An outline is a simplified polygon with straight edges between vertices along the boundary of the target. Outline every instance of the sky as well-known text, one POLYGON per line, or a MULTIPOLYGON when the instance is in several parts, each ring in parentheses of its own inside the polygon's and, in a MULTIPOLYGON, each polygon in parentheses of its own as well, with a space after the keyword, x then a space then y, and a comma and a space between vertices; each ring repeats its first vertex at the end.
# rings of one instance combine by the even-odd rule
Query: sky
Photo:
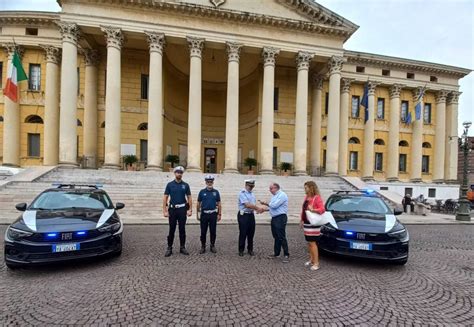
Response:
MULTIPOLYGON (((424 61, 474 69, 474 0, 323 0, 317 0, 318 3, 360 26, 359 28, 344 45, 345 49, 424 61)), ((467 120, 474 122, 474 71, 459 81, 461 94, 459 102, 459 136, 463 131, 462 123, 467 120)), ((60 11, 60 7, 55 0, 18 0, 12 1, 0 0, 0 10, 27 10, 60 11)), ((474 126, 469 129, 469 135, 474 136, 474 126)), ((227 0, 231 1, 252 1, 250 0, 227 0)))

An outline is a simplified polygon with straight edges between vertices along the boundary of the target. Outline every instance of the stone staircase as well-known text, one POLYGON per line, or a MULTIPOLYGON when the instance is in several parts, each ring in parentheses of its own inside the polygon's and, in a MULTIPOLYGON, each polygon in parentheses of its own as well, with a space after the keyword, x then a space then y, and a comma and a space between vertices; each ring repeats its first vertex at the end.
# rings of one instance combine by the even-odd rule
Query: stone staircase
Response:
MULTIPOLYGON (((126 206, 120 213, 124 222, 140 224, 167 223, 162 214, 162 201, 164 188, 168 182, 174 178, 174 174, 167 172, 154 172, 142 171, 136 172, 100 170, 64 169, 56 169, 31 182, 13 182, 6 185, 0 192, 0 223, 10 223, 21 213, 15 210, 15 203, 25 202, 30 203, 43 189, 50 188, 52 183, 103 184, 103 189, 107 191, 113 202, 123 202, 126 206)), ((268 200, 271 196, 267 186, 273 181, 278 182, 289 197, 289 220, 293 222, 298 221, 304 194, 304 182, 312 179, 319 185, 324 201, 336 189, 355 189, 339 177, 304 177, 230 175, 216 174, 215 186, 221 194, 223 209, 223 223, 236 223, 238 193, 244 186, 244 180, 248 178, 254 178, 256 182, 255 192, 257 199, 268 200)), ((194 201, 196 200, 199 190, 205 187, 202 173, 185 173, 183 180, 190 184, 194 201)), ((257 217, 259 222, 269 222, 269 214, 265 213, 257 217)), ((188 222, 197 222, 194 215, 188 222)))

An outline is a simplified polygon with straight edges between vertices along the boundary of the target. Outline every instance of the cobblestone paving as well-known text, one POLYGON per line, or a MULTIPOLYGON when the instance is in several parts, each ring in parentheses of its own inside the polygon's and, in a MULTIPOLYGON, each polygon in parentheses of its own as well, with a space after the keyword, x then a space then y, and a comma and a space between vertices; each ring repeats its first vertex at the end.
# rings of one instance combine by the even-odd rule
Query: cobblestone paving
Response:
MULTIPOLYGON (((194 325, 198 326, 235 325, 277 326, 282 325, 302 326, 330 324, 337 325, 467 325, 474 323, 474 226, 408 226, 411 237, 410 259, 405 267, 354 261, 338 258, 322 257, 320 271, 311 272, 302 265, 306 260, 305 242, 298 226, 288 226, 291 261, 288 265, 267 257, 273 247, 269 226, 257 226, 255 256, 237 257, 237 226, 227 225, 218 227, 218 253, 199 254, 198 226, 188 226, 188 246, 191 256, 175 254, 169 258, 164 258, 166 226, 126 226, 123 256, 117 258, 9 271, 0 262, 0 325, 110 325, 194 325)), ((0 226, 1 242, 6 226, 0 226)))

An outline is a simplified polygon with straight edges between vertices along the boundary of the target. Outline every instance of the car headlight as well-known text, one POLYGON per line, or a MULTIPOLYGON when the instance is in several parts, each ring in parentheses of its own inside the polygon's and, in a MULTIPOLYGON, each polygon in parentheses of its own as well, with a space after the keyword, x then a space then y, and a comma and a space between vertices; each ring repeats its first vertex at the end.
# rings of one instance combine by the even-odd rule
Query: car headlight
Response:
POLYGON ((325 225, 322 225, 320 229, 321 233, 331 233, 336 232, 336 229, 332 226, 329 224, 325 225))
POLYGON ((392 237, 401 239, 406 237, 407 235, 407 230, 404 228, 396 231, 390 232, 387 234, 392 237))
POLYGON ((118 223, 115 223, 98 228, 99 231, 102 232, 109 232, 113 233, 118 231, 121 227, 121 223, 120 222, 116 222, 118 223))
POLYGON ((11 227, 9 227, 7 232, 8 238, 12 239, 13 240, 19 240, 26 237, 33 235, 33 233, 31 232, 25 231, 11 227))

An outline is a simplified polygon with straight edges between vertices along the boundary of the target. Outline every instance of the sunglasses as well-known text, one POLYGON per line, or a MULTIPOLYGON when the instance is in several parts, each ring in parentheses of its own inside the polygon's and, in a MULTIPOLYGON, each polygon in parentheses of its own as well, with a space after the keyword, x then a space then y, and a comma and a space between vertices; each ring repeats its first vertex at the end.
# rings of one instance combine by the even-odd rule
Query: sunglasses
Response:
POLYGON ((215 181, 211 180, 206 180, 206 183, 211 183, 211 184, 215 181))

